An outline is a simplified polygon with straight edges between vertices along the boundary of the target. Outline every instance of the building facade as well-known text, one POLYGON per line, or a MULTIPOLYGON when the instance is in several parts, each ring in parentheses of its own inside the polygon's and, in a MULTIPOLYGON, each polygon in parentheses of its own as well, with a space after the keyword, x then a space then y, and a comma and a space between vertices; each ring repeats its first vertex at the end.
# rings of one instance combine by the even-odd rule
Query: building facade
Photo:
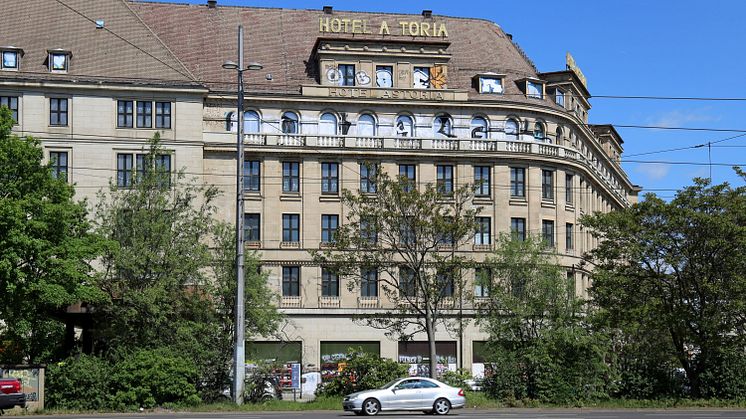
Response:
MULTIPOLYGON (((159 131, 169 152, 162 162, 223 190, 218 216, 229 222, 235 218, 236 125, 242 122, 245 135, 244 188, 247 249, 256 249, 288 321, 280 339, 252 343, 249 357, 295 360, 331 373, 347 347, 359 347, 413 365, 413 372, 427 353, 423 336, 413 342, 392 341, 380 331, 352 321, 356 314, 386 311, 388 304, 374 281, 354 290, 313 263, 308 250, 322 248, 347 216, 339 198, 343 189, 371 193, 370 162, 389 174, 410 176, 420 188, 429 183, 446 185, 479 184, 474 204, 482 207, 479 230, 470 245, 457 249, 480 261, 488 255, 498 234, 512 231, 520 236, 539 234, 552 244, 581 296, 590 284, 580 256, 596 243, 578 224, 580 215, 615 210, 635 203, 640 189, 631 183, 620 166, 623 141, 611 125, 589 125, 590 95, 583 75, 569 56, 566 70, 540 73, 507 33, 490 21, 432 15, 402 15, 352 12, 227 7, 218 4, 190 5, 109 0, 100 2, 67 1, 69 8, 33 0, 42 12, 71 24, 57 35, 25 26, 0 30, 0 46, 9 65, 0 70, 0 98, 17 112, 17 132, 41 137, 47 154, 83 196, 94 200, 96 191, 111 181, 125 188, 146 140, 159 131), (237 26, 246 28, 244 56, 265 66, 261 72, 246 72, 245 115, 236 115, 236 72, 223 70, 220 64, 237 56, 237 26)), ((443 330, 438 333, 438 354, 445 365, 481 371, 480 349, 487 337, 471 321, 460 335, 443 330)), ((476 286, 475 295, 487 292, 476 286)))

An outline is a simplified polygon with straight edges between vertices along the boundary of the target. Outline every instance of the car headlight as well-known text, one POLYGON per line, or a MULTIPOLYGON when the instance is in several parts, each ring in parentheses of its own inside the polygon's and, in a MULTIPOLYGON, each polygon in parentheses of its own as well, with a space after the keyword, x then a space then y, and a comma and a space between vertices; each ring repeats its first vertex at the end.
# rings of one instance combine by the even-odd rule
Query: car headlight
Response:
POLYGON ((358 397, 358 395, 354 395, 346 397, 347 400, 350 401, 356 400, 358 397))

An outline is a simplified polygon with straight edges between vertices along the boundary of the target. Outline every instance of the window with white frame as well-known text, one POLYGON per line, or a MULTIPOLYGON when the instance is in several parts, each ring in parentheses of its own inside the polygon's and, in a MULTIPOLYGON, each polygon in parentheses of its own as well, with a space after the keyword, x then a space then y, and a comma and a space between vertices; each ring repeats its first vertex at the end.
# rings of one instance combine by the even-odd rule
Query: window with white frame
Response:
POLYGON ((319 121, 319 126, 318 131, 320 135, 337 135, 338 131, 337 118, 333 113, 327 112, 321 115, 319 121))
POLYGON ((287 111, 282 114, 281 121, 281 129, 282 133, 287 134, 296 134, 300 133, 299 120, 298 115, 293 112, 287 111))
POLYGON ((526 91, 527 97, 532 98, 543 99, 543 83, 528 80, 526 83, 526 91))
POLYGON ((471 138, 482 139, 486 139, 489 137, 488 122, 484 117, 478 116, 472 118, 470 126, 471 138))
POLYGON ((69 52, 65 51, 58 50, 54 50, 48 52, 48 63, 50 72, 63 73, 67 72, 69 69, 69 63, 71 55, 69 52))
POLYGON ((454 137, 452 133, 452 120, 450 116, 446 114, 442 114, 440 115, 436 115, 433 120, 433 137, 440 138, 450 138, 454 137))
POLYGON ((414 125, 413 120, 410 116, 404 115, 399 115, 396 120, 396 126, 395 128, 397 137, 414 137, 414 125))
POLYGON ((260 132, 260 119, 259 114, 255 111, 252 110, 244 112, 244 123, 243 132, 246 134, 252 134, 260 132))
POLYGON ((7 70, 18 70, 20 67, 20 61, 21 51, 16 49, 10 49, 6 50, 1 51, 2 56, 0 62, 0 69, 7 70))
POLYGON ((370 114, 363 114, 359 116, 357 123, 357 132, 358 136, 367 137, 372 137, 376 135, 376 127, 375 118, 370 114))

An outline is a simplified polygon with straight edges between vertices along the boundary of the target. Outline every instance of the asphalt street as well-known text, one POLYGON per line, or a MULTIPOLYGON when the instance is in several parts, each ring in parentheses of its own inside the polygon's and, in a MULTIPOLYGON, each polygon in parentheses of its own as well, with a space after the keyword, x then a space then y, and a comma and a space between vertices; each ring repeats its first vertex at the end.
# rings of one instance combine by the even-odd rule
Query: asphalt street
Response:
MULTIPOLYGON (((639 419, 746 419, 746 409, 672 409, 668 410, 648 409, 644 410, 628 409, 609 410, 605 409, 509 409, 487 410, 453 410, 448 417, 463 419, 474 418, 485 419, 489 418, 508 419, 639 419)), ((339 418, 352 418, 358 416, 340 411, 304 411, 302 412, 248 412, 214 413, 164 413, 97 415, 65 415, 23 416, 28 418, 51 419, 55 418, 66 419, 77 417, 88 419, 182 419, 270 419, 289 418, 316 419, 339 418)), ((382 413, 377 417, 390 418, 430 417, 419 413, 382 413)))

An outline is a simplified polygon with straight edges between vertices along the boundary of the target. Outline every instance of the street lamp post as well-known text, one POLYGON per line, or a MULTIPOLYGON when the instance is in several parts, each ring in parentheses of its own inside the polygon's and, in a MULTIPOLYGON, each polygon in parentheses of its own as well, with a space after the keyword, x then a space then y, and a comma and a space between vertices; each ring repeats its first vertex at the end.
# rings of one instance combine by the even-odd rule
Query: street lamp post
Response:
POLYGON ((243 398, 245 378, 245 320, 244 297, 244 203, 243 170, 244 152, 243 129, 244 97, 243 72, 247 70, 259 70, 263 67, 257 63, 251 63, 244 68, 243 51, 243 27, 239 24, 238 31, 238 63, 227 61, 221 66, 225 69, 237 71, 237 90, 238 100, 236 120, 237 124, 237 166, 236 237, 236 270, 237 278, 235 316, 235 335, 233 364, 234 368, 233 375, 233 396, 236 404, 243 404, 243 398))

